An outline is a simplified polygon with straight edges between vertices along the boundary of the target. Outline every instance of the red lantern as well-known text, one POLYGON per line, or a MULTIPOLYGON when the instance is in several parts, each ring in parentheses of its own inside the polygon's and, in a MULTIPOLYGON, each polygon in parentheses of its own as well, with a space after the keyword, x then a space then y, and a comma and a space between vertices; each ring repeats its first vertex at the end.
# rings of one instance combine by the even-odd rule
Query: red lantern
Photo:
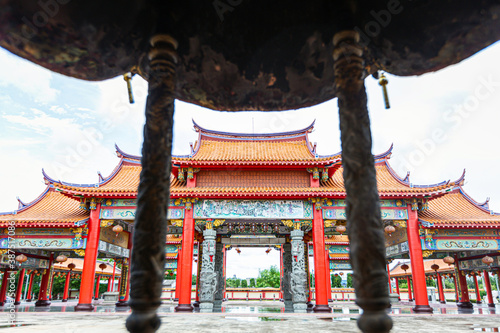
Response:
POLYGON ((117 237, 119 233, 123 231, 123 227, 119 225, 115 225, 112 229, 112 231, 116 233, 116 235, 117 237))
POLYGON ((489 266, 494 262, 494 259, 493 258, 489 256, 486 256, 481 259, 483 263, 489 266))
POLYGON ((389 235, 390 237, 392 233, 396 231, 395 227, 391 225, 389 225, 384 228, 385 233, 389 235))
POLYGON ((341 235, 346 231, 346 227, 341 225, 340 225, 338 226, 337 226, 335 230, 341 235))
POLYGON ((63 262, 67 261, 68 258, 66 258, 68 257, 64 255, 60 255, 56 257, 55 261, 62 263, 63 262))
POLYGON ((105 268, 106 270, 107 265, 103 263, 102 262, 99 266, 99 268, 103 271, 105 268))
POLYGON ((406 264, 402 264, 404 265, 401 265, 401 270, 402 268, 405 272, 406 274, 406 272, 409 268, 410 267, 406 264))
POLYGON ((16 256, 15 260, 20 263, 26 262, 28 258, 23 254, 19 254, 21 255, 16 256))
POLYGON ((455 261, 453 257, 449 256, 446 257, 442 260, 450 266, 452 263, 453 265, 455 261))
POLYGON ((71 264, 67 264, 69 265, 67 266, 70 270, 70 271, 74 269, 76 266, 74 263, 69 263, 71 264))
POLYGON ((271 252, 271 248, 269 248, 265 251, 267 255, 268 254, 271 252))
POLYGON ((240 252, 242 251, 238 248, 235 249, 238 254, 242 253, 240 252))
POLYGON ((435 271, 436 273, 439 268, 439 265, 435 264, 434 263, 431 267, 431 269, 435 271))
POLYGON ((342 272, 338 273, 341 275, 339 276, 343 276, 344 273, 342 272))

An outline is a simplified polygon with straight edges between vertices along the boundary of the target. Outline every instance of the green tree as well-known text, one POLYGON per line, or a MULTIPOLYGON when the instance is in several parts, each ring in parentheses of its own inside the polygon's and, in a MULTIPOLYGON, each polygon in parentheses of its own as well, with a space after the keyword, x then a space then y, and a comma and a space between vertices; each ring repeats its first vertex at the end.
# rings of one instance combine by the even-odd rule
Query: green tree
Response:
POLYGON ((331 283, 332 288, 341 288, 342 286, 342 280, 341 276, 337 275, 332 275, 331 280, 332 280, 331 283))
POLYGON ((248 286, 247 280, 246 279, 242 279, 244 280, 241 280, 241 287, 243 288, 247 288, 248 286))
POLYGON ((256 286, 259 288, 268 287, 279 288, 280 284, 280 272, 277 266, 273 265, 268 269, 261 270, 259 271, 259 275, 256 282, 256 286))
POLYGON ((249 287, 253 288, 256 287, 256 282, 255 278, 251 278, 250 281, 249 287))
POLYGON ((352 274, 350 273, 348 274, 347 275, 347 282, 346 287, 349 288, 353 288, 352 274))

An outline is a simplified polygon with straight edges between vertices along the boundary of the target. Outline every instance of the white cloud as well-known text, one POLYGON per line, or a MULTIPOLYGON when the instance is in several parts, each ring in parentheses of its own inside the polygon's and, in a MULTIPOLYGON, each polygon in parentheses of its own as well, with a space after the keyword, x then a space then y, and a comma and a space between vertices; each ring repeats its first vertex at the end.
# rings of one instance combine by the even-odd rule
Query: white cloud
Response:
POLYGON ((52 76, 53 74, 48 70, 13 55, 2 49, 0 49, 0 64, 2 64, 2 75, 0 75, 0 87, 14 87, 27 96, 31 97, 34 101, 42 103, 48 103, 53 101, 59 96, 59 90, 51 86, 52 76))

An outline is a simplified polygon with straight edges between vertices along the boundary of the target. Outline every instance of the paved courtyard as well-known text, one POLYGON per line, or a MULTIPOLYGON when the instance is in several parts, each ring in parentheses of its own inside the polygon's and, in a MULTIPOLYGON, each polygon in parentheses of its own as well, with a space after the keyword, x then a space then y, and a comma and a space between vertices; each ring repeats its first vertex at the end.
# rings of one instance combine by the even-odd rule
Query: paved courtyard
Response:
MULTIPOLYGON (((359 315, 359 309, 355 304, 343 302, 331 303, 334 312, 330 314, 303 314, 285 313, 281 302, 231 302, 224 303, 223 312, 210 314, 191 313, 187 314, 180 314, 173 312, 173 303, 167 303, 161 306, 159 313, 162 319, 161 332, 303 332, 359 332, 356 325, 356 319, 359 315)), ((116 312, 114 306, 97 304, 94 313, 73 313, 74 303, 62 303, 55 301, 49 309, 38 309, 29 303, 20 305, 14 324, 9 324, 6 308, 0 322, 0 332, 44 332, 69 333, 126 332, 124 324, 130 310, 116 312)), ((500 332, 500 306, 493 309, 483 306, 476 307, 472 313, 460 313, 454 303, 443 306, 435 304, 434 315, 414 315, 409 304, 394 305, 390 312, 394 322, 393 332, 437 332, 441 333, 454 332, 500 332)))

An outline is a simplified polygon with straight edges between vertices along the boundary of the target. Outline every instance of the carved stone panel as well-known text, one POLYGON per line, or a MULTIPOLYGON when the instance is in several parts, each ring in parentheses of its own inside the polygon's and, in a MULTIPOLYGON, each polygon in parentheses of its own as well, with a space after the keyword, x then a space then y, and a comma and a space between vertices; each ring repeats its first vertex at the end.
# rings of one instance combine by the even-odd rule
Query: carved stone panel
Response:
POLYGON ((215 271, 217 279, 217 284, 216 291, 214 297, 215 301, 214 306, 214 310, 220 310, 222 302, 224 291, 223 265, 224 256, 223 249, 223 244, 219 243, 216 243, 215 264, 215 271))
POLYGON ((292 297, 294 312, 306 312, 307 306, 306 304, 307 300, 307 275, 305 269, 304 244, 303 239, 303 231, 299 230, 294 230, 290 233, 292 238, 291 245, 292 268, 290 278, 290 286, 292 297))
POLYGON ((290 285, 290 278, 292 267, 292 263, 291 244, 285 243, 283 246, 283 274, 282 281, 283 297, 285 305, 285 311, 292 311, 293 309, 292 301, 292 297, 290 285))
POLYGON ((215 265, 216 243, 215 241, 216 233, 213 229, 208 229, 203 232, 204 236, 202 256, 201 255, 202 265, 200 276, 199 294, 200 304, 200 312, 212 312, 214 299, 217 283, 217 275, 215 272, 215 265))

